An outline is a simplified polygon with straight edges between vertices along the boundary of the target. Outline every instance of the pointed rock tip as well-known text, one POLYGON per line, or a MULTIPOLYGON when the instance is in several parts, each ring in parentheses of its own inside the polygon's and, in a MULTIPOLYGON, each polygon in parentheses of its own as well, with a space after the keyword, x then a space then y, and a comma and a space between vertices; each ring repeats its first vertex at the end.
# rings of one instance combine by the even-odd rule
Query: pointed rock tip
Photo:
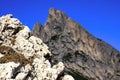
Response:
POLYGON ((59 16, 59 18, 61 14, 62 15, 65 17, 66 16, 64 12, 61 11, 54 8, 50 8, 49 11, 49 15, 54 16, 59 16))
POLYGON ((49 11, 49 15, 54 16, 56 15, 56 9, 52 8, 50 8, 49 11))
POLYGON ((57 12, 55 11, 59 11, 54 8, 50 8, 49 10, 49 14, 55 14, 57 12))
POLYGON ((54 12, 57 10, 54 8, 50 8, 49 11, 49 13, 54 12))
POLYGON ((36 22, 34 25, 32 32, 33 31, 40 31, 43 26, 42 25, 40 22, 36 22))
POLYGON ((43 25, 39 22, 37 22, 33 25, 35 26, 36 25, 42 26, 43 25))

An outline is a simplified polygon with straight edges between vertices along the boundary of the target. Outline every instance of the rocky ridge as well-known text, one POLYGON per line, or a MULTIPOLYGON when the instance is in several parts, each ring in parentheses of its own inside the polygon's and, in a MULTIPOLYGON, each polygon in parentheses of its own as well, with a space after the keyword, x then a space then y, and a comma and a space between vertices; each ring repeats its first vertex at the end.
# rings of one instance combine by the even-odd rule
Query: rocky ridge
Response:
POLYGON ((71 74, 75 79, 76 80, 120 80, 120 52, 118 51, 108 44, 100 39, 97 38, 92 35, 87 31, 80 25, 71 19, 72 18, 67 17, 65 13, 61 11, 57 10, 56 10, 53 8, 52 7, 49 11, 48 19, 47 20, 44 27, 39 23, 36 23, 31 34, 42 39, 44 43, 45 43, 48 45, 49 49, 52 53, 53 54, 52 59, 52 63, 55 64, 59 61, 62 61, 65 65, 65 70, 66 74, 71 74))
POLYGON ((51 53, 48 49, 47 45, 43 43, 41 39, 30 35, 30 31, 28 27, 23 25, 18 19, 14 18, 13 17, 11 14, 8 14, 8 15, 0 17, 0 80, 74 80, 72 76, 68 75, 64 75, 64 65, 62 62, 58 62, 56 65, 52 65, 50 61, 51 61, 51 53))

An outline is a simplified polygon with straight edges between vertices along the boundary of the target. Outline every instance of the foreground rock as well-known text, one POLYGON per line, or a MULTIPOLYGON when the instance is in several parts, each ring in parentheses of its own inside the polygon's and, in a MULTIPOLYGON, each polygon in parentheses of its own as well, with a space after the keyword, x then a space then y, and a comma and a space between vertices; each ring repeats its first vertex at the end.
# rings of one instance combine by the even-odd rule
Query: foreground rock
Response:
POLYGON ((65 66, 65 71, 67 74, 71 74, 75 79, 76 80, 81 80, 79 79, 86 80, 120 80, 120 53, 115 49, 108 44, 101 40, 93 36, 83 28, 77 23, 65 15, 66 14, 58 10, 51 8, 49 12, 49 15, 45 25, 44 28, 40 25, 40 23, 35 24, 34 28, 31 34, 40 38, 49 46, 49 50, 53 53, 52 60, 53 63, 58 63, 56 62, 60 61, 64 62, 65 66))
POLYGON ((67 75, 62 74, 65 72, 63 72, 64 68, 64 64, 61 62, 59 62, 55 65, 51 65, 51 53, 48 49, 47 45, 43 43, 41 39, 35 37, 30 35, 30 31, 28 27, 23 25, 22 24, 18 19, 14 18, 13 19, 11 14, 8 15, 4 16, 0 18, 0 80, 54 80, 59 79, 66 80, 75 80, 71 77, 73 76, 70 76, 66 79, 66 77, 67 75))

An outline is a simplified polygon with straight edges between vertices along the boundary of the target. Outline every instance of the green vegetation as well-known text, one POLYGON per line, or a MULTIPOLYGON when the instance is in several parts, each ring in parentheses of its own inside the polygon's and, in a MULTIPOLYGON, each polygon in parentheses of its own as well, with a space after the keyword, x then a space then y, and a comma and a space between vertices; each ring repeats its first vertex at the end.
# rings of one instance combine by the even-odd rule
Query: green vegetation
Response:
POLYGON ((118 74, 117 72, 116 76, 120 76, 119 72, 118 74))
POLYGON ((86 78, 79 73, 76 72, 70 69, 70 71, 65 72, 68 73, 68 74, 73 76, 75 80, 88 80, 90 79, 86 78))

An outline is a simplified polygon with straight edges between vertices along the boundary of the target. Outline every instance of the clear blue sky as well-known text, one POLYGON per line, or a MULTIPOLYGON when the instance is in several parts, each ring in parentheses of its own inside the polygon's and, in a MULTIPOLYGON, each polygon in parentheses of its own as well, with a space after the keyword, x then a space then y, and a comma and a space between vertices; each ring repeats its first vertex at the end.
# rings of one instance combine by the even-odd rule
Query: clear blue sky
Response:
POLYGON ((13 14, 16 18, 20 19, 21 22, 26 25, 29 26, 31 30, 32 30, 34 23, 38 22, 38 21, 42 23, 44 25, 45 22, 47 18, 48 14, 48 12, 49 8, 53 7, 57 9, 61 10, 67 14, 70 17, 74 20, 79 23, 87 30, 92 34, 97 37, 100 38, 106 42, 110 44, 114 47, 120 51, 120 0, 0 0, 0 16, 5 15, 9 13, 13 14))

